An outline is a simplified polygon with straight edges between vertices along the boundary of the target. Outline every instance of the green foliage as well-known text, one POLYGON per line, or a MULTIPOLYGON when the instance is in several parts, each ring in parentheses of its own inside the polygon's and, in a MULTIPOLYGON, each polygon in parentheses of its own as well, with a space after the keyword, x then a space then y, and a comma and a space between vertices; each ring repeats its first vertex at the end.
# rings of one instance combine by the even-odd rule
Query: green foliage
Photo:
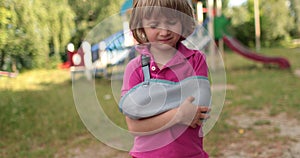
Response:
POLYGON ((0 69, 8 70, 12 66, 16 67, 14 71, 18 69, 40 67, 48 67, 53 63, 59 61, 59 53, 65 51, 65 46, 70 40, 74 31, 74 13, 70 8, 66 1, 35 1, 13 0, 3 0, 1 3, 1 8, 0 12, 4 15, 1 19, 0 24, 1 28, 1 32, 5 32, 0 36, 0 69), (50 53, 54 54, 54 57, 49 57, 50 53), (49 51, 53 49, 53 53, 49 51))
MULTIPOLYGON (((291 8, 288 1, 284 0, 271 0, 267 1, 259 1, 260 10, 261 42, 263 47, 285 46, 289 43, 291 43, 291 31, 295 29, 296 26, 291 15, 293 11, 289 9, 291 8)), ((230 8, 224 12, 226 15, 232 18, 232 27, 230 28, 234 36, 248 46, 253 47, 255 42, 255 33, 254 10, 254 0, 248 0, 244 5, 236 7, 230 8)), ((296 15, 293 17, 297 17, 296 15)))
MULTIPOLYGON (((75 43, 78 49, 81 42, 92 28, 96 26, 99 22, 108 17, 119 12, 119 9, 122 2, 115 0, 103 0, 99 1, 95 0, 47 0, 43 1, 15 0, 0 0, 0 7, 0 70, 13 71, 42 67, 47 68, 56 67, 57 63, 61 62, 61 55, 65 53, 66 45, 70 42, 75 43)), ((110 29, 121 25, 117 22, 105 27, 110 29)), ((106 37, 115 32, 107 31, 101 36, 106 37)))
POLYGON ((8 19, 12 19, 12 14, 9 10, 9 9, 4 7, 3 4, 1 4, 0 9, 0 27, 1 31, 0 38, 0 47, 4 45, 6 41, 6 40, 8 37, 8 32, 7 25, 8 27, 10 20, 8 19))
POLYGON ((293 24, 292 20, 286 0, 271 0, 267 1, 261 1, 261 24, 262 35, 261 38, 263 42, 264 45, 268 47, 273 46, 279 45, 281 41, 289 40, 289 33, 292 29, 294 24, 293 24))
POLYGON ((239 7, 234 7, 228 10, 225 10, 225 14, 229 17, 231 18, 231 23, 232 25, 228 29, 231 35, 234 36, 240 41, 248 46, 253 45, 253 41, 255 40, 254 33, 255 29, 254 28, 254 22, 253 15, 248 11, 248 7, 245 5, 243 5, 239 7))
MULTIPOLYGON (((73 42, 78 49, 82 41, 95 26, 101 25, 101 30, 108 30, 99 32, 98 37, 104 38, 119 30, 122 26, 120 24, 123 19, 117 19, 108 23, 99 23, 104 20, 113 16, 119 13, 120 6, 125 1, 113 0, 39 0, 0 0, 0 70, 14 71, 39 67, 54 67, 59 62, 61 62, 61 55, 65 53, 65 48, 68 42, 73 42)), ((261 35, 262 46, 268 47, 281 45, 287 46, 293 38, 299 38, 300 34, 300 6, 298 0, 271 0, 269 1, 260 1, 261 19, 261 27, 262 37, 261 35)), ((224 13, 231 18, 232 26, 230 29, 233 35, 245 44, 249 46, 254 46, 255 37, 254 36, 254 21, 253 0, 247 0, 249 1, 240 7, 226 8, 229 0, 224 0, 223 5, 224 13)), ((203 1, 205 6, 206 1, 203 1)))
MULTIPOLYGON (((82 41, 91 30, 96 26, 103 20, 115 14, 118 14, 119 12, 120 7, 123 2, 124 1, 114 0, 100 0, 102 1, 96 0, 68 0, 68 2, 72 9, 76 14, 75 22, 76 26, 76 35, 72 38, 72 42, 76 45, 75 46, 79 47, 82 41)), ((112 34, 112 32, 107 32, 106 37, 112 34)), ((109 26, 104 26, 108 28, 112 27, 115 27, 115 25, 111 25, 109 26)), ((116 25, 119 27, 120 23, 116 25)), ((102 32, 100 33, 104 33, 106 32, 102 32)))
POLYGON ((291 36, 295 38, 300 38, 300 1, 298 0, 290 0, 290 4, 291 16, 293 18, 295 25, 295 29, 294 27, 292 31, 291 32, 291 36))

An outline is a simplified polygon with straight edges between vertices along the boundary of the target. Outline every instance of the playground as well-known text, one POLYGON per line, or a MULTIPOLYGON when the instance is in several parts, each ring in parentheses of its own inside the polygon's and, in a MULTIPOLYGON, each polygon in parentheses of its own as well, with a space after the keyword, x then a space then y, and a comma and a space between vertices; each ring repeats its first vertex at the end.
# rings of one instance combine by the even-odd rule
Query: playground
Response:
MULTIPOLYGON (((226 86, 227 93, 224 110, 219 121, 214 128, 206 138, 207 149, 212 157, 241 158, 259 157, 263 158, 270 157, 280 157, 291 158, 299 155, 300 143, 300 128, 296 127, 300 123, 298 115, 299 111, 299 102, 291 92, 292 87, 287 88, 280 84, 283 80, 291 83, 299 79, 298 68, 295 69, 295 59, 291 58, 291 54, 297 55, 295 50, 289 55, 284 54, 285 50, 259 50, 260 52, 255 51, 245 46, 239 41, 226 32, 226 27, 230 22, 221 14, 222 3, 218 0, 216 4, 209 4, 212 0, 208 2, 208 8, 202 8, 201 2, 196 2, 197 12, 197 19, 202 25, 208 29, 209 35, 216 40, 215 44, 219 46, 219 50, 216 50, 212 47, 208 48, 209 52, 208 56, 217 53, 222 53, 224 56, 228 82, 226 86), (205 14, 207 21, 202 21, 205 14), (275 88, 277 92, 271 93, 275 88), (275 85, 284 87, 274 87, 275 85), (283 78, 278 76, 286 76, 283 78), (275 100, 270 98, 276 98, 275 100)), ((112 149, 99 142, 94 138, 89 136, 83 136, 82 140, 91 142, 86 145, 75 146, 69 149, 64 149, 60 152, 56 153, 58 156, 83 157, 89 157, 95 155, 102 157, 128 157, 127 153, 120 152, 112 149)), ((113 56, 123 56, 115 62, 105 61, 118 64, 110 64, 111 67, 123 62, 129 54, 128 45, 124 47, 124 43, 126 43, 126 31, 122 32, 119 32, 109 37, 98 44, 91 46, 94 55, 93 61, 97 61, 103 52, 108 53, 104 56, 107 57, 110 52, 115 53, 114 50, 124 49, 123 55, 110 55, 113 56), (105 43, 109 45, 105 49, 105 43)), ((124 13, 131 5, 125 3, 121 11, 124 13)), ((104 65, 101 71, 106 72, 108 67, 104 65)), ((212 58, 211 63, 218 62, 212 58)), ((112 77, 104 75, 107 78, 112 77)), ((299 91, 294 92, 299 94, 299 91)))
MULTIPOLYGON (((73 45, 68 45, 68 62, 64 64, 64 69, 48 70, 34 70, 15 75, 5 72, 0 73, 0 95, 1 105, 0 118, 1 122, 0 127, 0 157, 10 158, 17 157, 25 157, 38 158, 42 157, 69 158, 87 158, 91 157, 110 158, 129 158, 128 152, 114 149, 98 140, 85 126, 76 109, 72 81, 72 77, 86 77, 86 64, 91 68, 93 73, 102 76, 93 80, 97 97, 101 100, 105 114, 116 124, 121 127, 126 128, 124 117, 118 110, 118 106, 111 88, 114 79, 111 74, 115 69, 121 70, 131 57, 130 50, 130 42, 124 45, 124 41, 128 34, 122 25, 121 31, 100 40, 90 42, 88 54, 82 49, 75 50, 73 45), (108 59, 104 62, 100 59, 108 59)), ((262 48, 258 51, 247 47, 222 29, 226 22, 216 27, 211 22, 219 23, 217 14, 222 15, 217 11, 220 4, 214 8, 199 9, 210 17, 206 26, 215 33, 216 45, 220 46, 216 53, 208 45, 209 54, 221 53, 224 61, 224 68, 226 72, 226 85, 216 86, 212 88, 226 90, 226 96, 223 109, 217 122, 211 131, 205 137, 204 148, 209 153, 211 158, 294 158, 300 156, 300 102, 299 98, 300 94, 300 65, 300 48, 262 48)), ((132 6, 125 3, 121 11, 125 11, 132 6)), ((202 8, 199 3, 197 9, 202 8)))
MULTIPOLYGON (((267 56, 270 51, 279 56, 286 57, 292 64, 291 70, 283 71, 273 67, 267 67, 239 56, 230 51, 226 52, 229 59, 225 61, 227 76, 227 92, 225 104, 220 118, 214 128, 205 138, 205 149, 215 158, 227 157, 232 158, 264 158, 268 157, 291 158, 299 156, 299 137, 300 131, 299 127, 300 117, 299 100, 300 90, 298 90, 300 77, 298 73, 300 66, 298 59, 300 58, 299 49, 266 49, 262 51, 267 56), (282 52, 289 52, 288 54, 282 52)), ((83 158, 96 156, 109 158, 113 157, 128 158, 127 153, 116 150, 105 145, 95 138, 82 123, 76 111, 72 97, 72 85, 70 79, 70 73, 66 70, 36 70, 20 74, 15 78, 1 78, 0 96, 1 102, 4 106, 1 110, 1 157, 30 157, 34 158, 43 157, 72 157, 83 158)), ((96 89, 98 97, 112 106, 106 108, 107 115, 115 122, 125 127, 121 114, 116 114, 117 106, 109 89, 110 81, 103 78, 96 80, 96 89), (100 86, 107 86, 106 89, 100 86)))
MULTIPOLYGON (((203 50, 207 55, 210 61, 211 68, 214 69, 215 63, 222 62, 215 58, 225 58, 224 49, 226 48, 243 57, 249 60, 263 64, 263 65, 276 66, 281 69, 289 69, 291 66, 289 62, 286 58, 280 56, 264 55, 259 52, 260 42, 259 29, 255 29, 256 35, 256 50, 247 47, 230 34, 227 30, 228 25, 230 25, 230 17, 225 17, 222 11, 222 1, 220 0, 212 1, 214 0, 208 0, 206 3, 206 7, 203 7, 203 1, 193 0, 195 1, 191 1, 196 11, 196 18, 199 25, 195 30, 195 32, 186 40, 188 44, 190 40, 196 49, 203 50), (218 57, 214 57, 216 53, 218 57), (203 40, 208 38, 208 41, 203 40), (211 41, 215 39, 215 42, 211 41), (204 45, 199 43, 205 43, 204 45)), ((71 72, 82 71, 85 65, 94 65, 87 69, 93 69, 96 76, 100 75, 110 79, 112 72, 112 66, 117 68, 121 65, 125 66, 127 62, 135 56, 135 54, 130 54, 131 47, 136 43, 133 38, 129 30, 129 25, 127 19, 130 14, 130 9, 132 4, 132 0, 126 0, 120 10, 120 15, 123 19, 119 22, 123 24, 123 28, 105 39, 94 41, 94 35, 91 39, 87 38, 86 41, 92 41, 94 42, 89 44, 90 50, 83 50, 83 44, 78 50, 68 49, 68 61, 64 64, 71 68, 71 72), (90 56, 88 60, 84 60, 84 54, 90 56)), ((260 23, 256 21, 255 25, 260 25, 260 23)), ((98 29, 97 33, 99 33, 98 29)))

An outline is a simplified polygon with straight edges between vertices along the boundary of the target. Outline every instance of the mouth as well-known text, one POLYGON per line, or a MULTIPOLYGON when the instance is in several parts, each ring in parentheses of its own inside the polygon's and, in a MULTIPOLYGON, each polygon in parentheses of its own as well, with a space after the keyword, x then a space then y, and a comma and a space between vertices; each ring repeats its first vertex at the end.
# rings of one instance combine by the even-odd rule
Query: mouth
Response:
POLYGON ((159 39, 159 41, 158 39, 159 43, 165 44, 163 43, 168 43, 173 39, 171 38, 167 38, 163 39, 159 39))

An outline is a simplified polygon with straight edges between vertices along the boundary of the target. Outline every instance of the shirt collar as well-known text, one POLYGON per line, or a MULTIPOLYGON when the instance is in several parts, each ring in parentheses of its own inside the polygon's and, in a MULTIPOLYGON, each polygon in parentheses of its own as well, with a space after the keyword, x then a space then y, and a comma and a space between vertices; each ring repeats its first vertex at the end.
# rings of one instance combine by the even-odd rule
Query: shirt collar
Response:
MULTIPOLYGON (((196 53, 196 51, 188 49, 185 45, 180 42, 178 45, 178 49, 175 55, 176 56, 178 56, 180 58, 184 58, 184 59, 188 58, 194 54, 196 53)), ((136 45, 135 48, 137 51, 138 52, 141 54, 152 56, 152 55, 149 50, 150 44, 143 44, 139 45, 136 45)))

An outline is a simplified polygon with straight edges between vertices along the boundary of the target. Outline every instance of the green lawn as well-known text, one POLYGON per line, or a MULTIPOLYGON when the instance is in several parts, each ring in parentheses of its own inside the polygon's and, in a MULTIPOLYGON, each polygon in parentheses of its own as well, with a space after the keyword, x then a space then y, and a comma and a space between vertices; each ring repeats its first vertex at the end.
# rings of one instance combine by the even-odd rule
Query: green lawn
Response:
MULTIPOLYGON (((300 120, 300 98, 299 100, 300 92, 300 77, 294 74, 295 70, 300 70, 300 65, 299 61, 300 57, 300 49, 284 49, 274 48, 272 49, 264 49, 260 52, 265 55, 272 56, 284 57, 288 59, 292 66, 290 70, 281 70, 277 68, 262 65, 261 63, 254 62, 244 58, 230 51, 226 51, 225 58, 227 78, 227 84, 234 88, 227 90, 225 104, 221 116, 211 132, 205 138, 205 144, 207 149, 211 155, 219 155, 219 148, 224 148, 233 142, 248 141, 249 138, 245 138, 241 135, 237 135, 239 127, 228 124, 227 121, 232 117, 246 113, 250 113, 254 111, 266 110, 269 116, 275 116, 285 111, 289 116, 300 120)), ((270 140, 266 141, 268 138, 264 136, 267 135, 269 131, 255 131, 250 129, 250 131, 256 133, 253 139, 261 140, 262 138, 267 144, 271 141, 278 141, 276 140, 270 140)), ((255 124, 263 123, 268 124, 267 120, 261 120, 255 124)), ((276 138, 280 141, 281 138, 276 138)))
MULTIPOLYGON (((16 157, 20 158, 25 157, 35 158, 46 157, 54 157, 54 154, 71 141, 88 134, 88 132, 77 114, 73 99, 72 88, 72 83, 70 79, 70 73, 65 70, 36 70, 25 72, 14 78, 10 78, 0 77, 0 157, 11 158, 16 157)), ((234 131, 235 127, 226 123, 226 119, 230 118, 233 113, 246 113, 251 110, 269 109, 269 115, 276 115, 282 112, 286 112, 300 120, 300 82, 300 78, 293 73, 300 68, 300 49, 285 49, 275 48, 273 49, 262 49, 262 54, 273 56, 281 56, 287 58, 290 62, 292 66, 290 70, 280 70, 276 68, 263 66, 262 64, 247 60, 231 52, 226 52, 225 59, 227 78, 227 83, 235 88, 227 91, 225 104, 221 116, 216 125, 206 138, 206 142, 205 146, 210 153, 214 154, 218 154, 218 149, 214 142, 225 142, 229 140, 228 135, 234 131)), ((112 99, 107 99, 104 104, 112 104, 113 108, 104 106, 104 110, 113 121, 117 124, 125 127, 125 123, 123 118, 118 112, 116 102, 112 99)), ((98 98, 102 99, 111 96, 111 82, 103 79, 97 79, 95 83, 98 98)), ((84 141, 78 143, 89 143, 84 141)))
POLYGON ((1 103, 0 104, 1 111, 0 118, 1 122, 0 127, 0 144, 1 152, 0 157, 52 157, 58 148, 66 143, 68 140, 73 139, 85 132, 84 127, 79 119, 73 102, 71 84, 69 72, 57 70, 34 70, 36 71, 27 72, 18 76, 17 78, 0 78, 1 85, 0 96, 1 103))

